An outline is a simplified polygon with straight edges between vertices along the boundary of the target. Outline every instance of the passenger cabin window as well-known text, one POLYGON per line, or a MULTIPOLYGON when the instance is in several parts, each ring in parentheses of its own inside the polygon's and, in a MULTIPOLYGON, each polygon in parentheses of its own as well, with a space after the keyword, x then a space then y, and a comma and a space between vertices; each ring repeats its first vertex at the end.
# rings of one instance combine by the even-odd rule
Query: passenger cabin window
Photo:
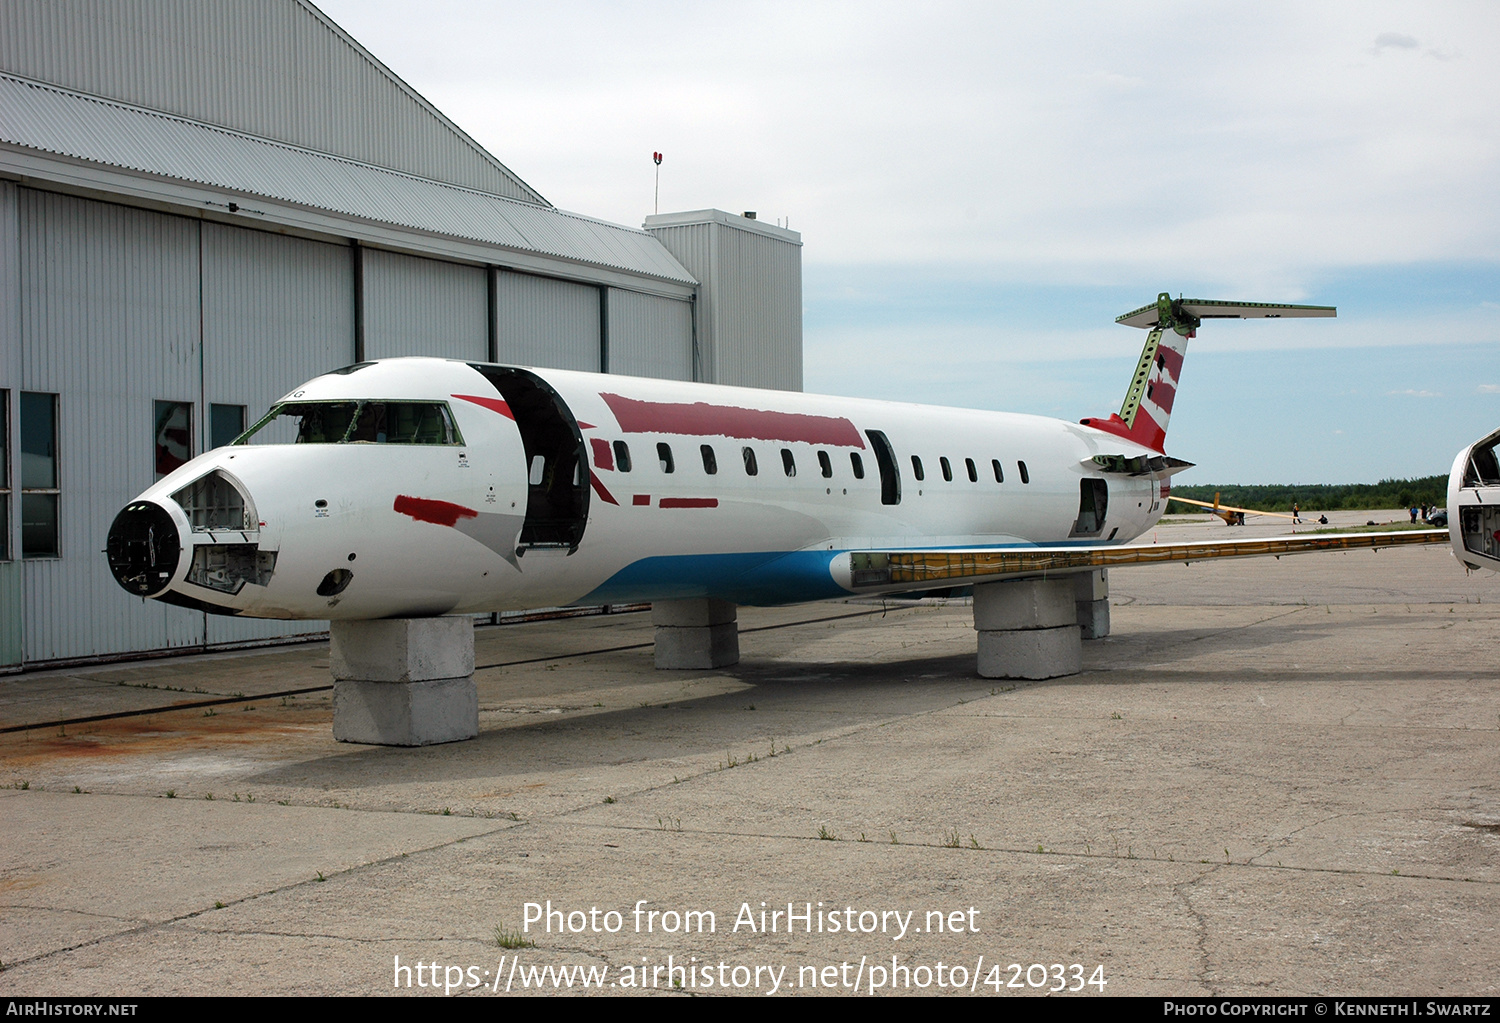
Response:
POLYGON ((332 444, 337 443, 427 445, 460 445, 463 441, 445 403, 372 400, 344 400, 316 402, 288 402, 277 405, 236 443, 243 444, 332 444))
POLYGON ((1029 474, 1025 461, 1017 461, 1018 469, 1022 484, 1029 484, 1029 474))
POLYGON ((851 467, 854 477, 862 480, 864 477, 864 468, 861 456, 856 452, 850 452, 851 467))
POLYGON ((715 475, 717 471, 716 455, 712 446, 707 444, 699 446, 705 475, 715 475))
POLYGON ((950 462, 946 456, 940 456, 940 467, 944 481, 951 482, 953 478, 950 462))
POLYGON ((820 450, 817 454, 821 475, 825 478, 831 478, 833 474, 832 464, 828 452, 820 450))
POLYGON ((758 472, 757 462, 754 450, 748 446, 742 447, 742 457, 747 476, 755 476, 758 472))
POLYGON ((675 471, 675 464, 670 446, 666 443, 660 442, 656 446, 659 463, 662 473, 670 474, 675 471))
POLYGON ((1001 463, 998 459, 992 459, 992 467, 996 483, 1004 483, 1004 478, 1001 463))
POLYGON ((919 456, 913 455, 911 459, 915 479, 919 482, 925 480, 925 475, 922 463, 919 456))
POLYGON ((619 471, 629 473, 632 468, 631 458, 628 446, 623 440, 618 440, 613 443, 615 458, 619 471))
POLYGON ((965 461, 967 473, 970 481, 977 483, 978 479, 977 466, 972 458, 966 458, 965 461))
POLYGON ((794 458, 792 452, 788 449, 783 448, 781 451, 781 456, 783 464, 784 472, 787 477, 796 477, 796 468, 794 458))
POLYGON ((186 463, 193 457, 192 418, 192 403, 157 400, 155 404, 154 456, 156 477, 160 479, 186 463))

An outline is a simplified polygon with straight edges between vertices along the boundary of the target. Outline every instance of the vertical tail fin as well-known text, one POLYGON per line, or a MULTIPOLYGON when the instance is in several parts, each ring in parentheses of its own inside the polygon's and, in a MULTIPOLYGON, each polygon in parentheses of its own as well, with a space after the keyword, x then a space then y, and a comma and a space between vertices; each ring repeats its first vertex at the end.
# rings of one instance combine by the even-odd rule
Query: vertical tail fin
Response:
POLYGON ((1172 299, 1168 293, 1160 293, 1155 303, 1118 317, 1116 323, 1151 329, 1120 412, 1105 419, 1083 419, 1082 424, 1113 433, 1164 454, 1165 437, 1178 386, 1187 345, 1204 319, 1244 318, 1335 317, 1335 307, 1258 303, 1172 299))

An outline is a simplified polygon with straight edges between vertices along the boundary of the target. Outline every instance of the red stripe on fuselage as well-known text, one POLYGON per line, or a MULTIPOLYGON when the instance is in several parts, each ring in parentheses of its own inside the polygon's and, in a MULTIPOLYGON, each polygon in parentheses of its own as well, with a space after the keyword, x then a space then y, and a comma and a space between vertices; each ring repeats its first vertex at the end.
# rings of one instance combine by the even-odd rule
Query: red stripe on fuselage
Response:
POLYGON ((452 397, 473 403, 514 420, 515 416, 504 399, 462 394, 454 394, 452 397))
POLYGON ((609 393, 601 393, 624 432, 709 436, 829 445, 863 449, 867 446, 852 422, 844 418, 716 405, 705 403, 669 403, 640 400, 609 393))
POLYGON ((605 501, 611 504, 618 505, 618 501, 613 497, 594 472, 590 470, 590 479, 591 485, 595 492, 605 501))
POLYGON ((461 519, 477 518, 478 512, 464 506, 441 500, 419 498, 406 495, 397 495, 393 505, 393 511, 407 515, 418 521, 452 527, 461 519))
POLYGON ((719 505, 717 498, 662 498, 659 502, 659 507, 664 508, 715 508, 719 505))

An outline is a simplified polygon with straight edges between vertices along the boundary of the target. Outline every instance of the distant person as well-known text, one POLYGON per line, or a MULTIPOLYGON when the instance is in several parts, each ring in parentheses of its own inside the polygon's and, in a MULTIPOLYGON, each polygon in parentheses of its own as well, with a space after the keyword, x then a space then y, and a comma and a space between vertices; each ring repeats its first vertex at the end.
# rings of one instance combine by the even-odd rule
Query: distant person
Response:
POLYGON ((1327 525, 1329 521, 1326 514, 1320 514, 1318 521, 1320 525, 1327 525))
POLYGON ((1294 501, 1292 512, 1294 524, 1301 522, 1300 515, 1300 510, 1298 504, 1294 501))
POLYGON ((1409 509, 1411 524, 1416 524, 1418 515, 1418 510, 1417 506, 1413 506, 1409 509))

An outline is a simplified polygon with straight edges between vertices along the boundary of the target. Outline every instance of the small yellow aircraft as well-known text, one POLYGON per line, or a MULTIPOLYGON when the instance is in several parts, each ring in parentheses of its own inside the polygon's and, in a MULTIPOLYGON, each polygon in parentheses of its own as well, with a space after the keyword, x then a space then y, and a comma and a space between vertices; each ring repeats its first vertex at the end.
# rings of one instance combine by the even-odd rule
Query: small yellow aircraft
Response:
POLYGON ((1244 525, 1246 515, 1267 515, 1285 518, 1297 522, 1303 521, 1299 517, 1289 514, 1240 508, 1221 504, 1217 492, 1212 503, 1168 495, 1168 500, 1202 507, 1210 510, 1229 525, 1244 525))

